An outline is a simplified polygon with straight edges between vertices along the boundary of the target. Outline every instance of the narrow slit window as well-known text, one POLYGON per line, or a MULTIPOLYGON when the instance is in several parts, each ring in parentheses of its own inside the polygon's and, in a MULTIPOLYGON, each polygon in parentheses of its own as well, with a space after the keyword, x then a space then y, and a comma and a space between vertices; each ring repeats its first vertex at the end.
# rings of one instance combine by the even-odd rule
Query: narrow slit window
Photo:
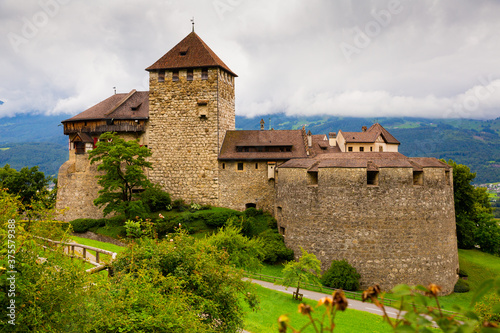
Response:
POLYGON ((446 169, 445 174, 446 185, 450 185, 451 183, 451 179, 450 175, 451 175, 449 170, 447 170, 446 169))
POLYGON ((175 81, 179 81, 179 71, 174 71, 172 75, 172 81, 177 82, 175 81))
POLYGON ((379 172, 377 171, 367 171, 367 185, 377 186, 379 181, 379 172))
POLYGON ((413 171, 413 185, 415 185, 419 186, 423 185, 423 171, 413 171))
POLYGON ((193 70, 188 70, 187 73, 187 81, 193 81, 193 70))
POLYGON ((165 70, 160 70, 158 73, 158 82, 164 82, 165 80, 165 70))
POLYGON ((222 163, 222 169, 225 169, 225 163, 222 163))
POLYGON ((208 78, 208 69, 202 69, 201 78, 203 80, 207 80, 208 78))
POLYGON ((258 163, 255 163, 255 169, 258 169, 258 163))

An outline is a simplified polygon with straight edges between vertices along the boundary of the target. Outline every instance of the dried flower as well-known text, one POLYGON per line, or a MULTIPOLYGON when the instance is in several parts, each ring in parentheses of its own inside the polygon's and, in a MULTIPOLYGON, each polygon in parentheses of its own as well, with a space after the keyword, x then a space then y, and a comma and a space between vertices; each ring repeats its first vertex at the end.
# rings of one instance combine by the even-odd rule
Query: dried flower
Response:
POLYGON ((441 291, 441 287, 435 284, 431 283, 428 287, 429 292, 426 292, 426 295, 433 296, 437 296, 440 291, 441 291))
POLYGON ((313 310, 310 305, 309 305, 302 303, 298 305, 298 312, 304 315, 309 315, 313 310))
POLYGON ((279 327, 279 332, 281 333, 286 332, 287 328, 287 323, 289 322, 289 318, 285 315, 281 315, 278 319, 279 327))
POLYGON ((318 303, 318 306, 320 306, 324 304, 327 308, 328 307, 332 306, 333 302, 333 299, 329 297, 324 297, 320 299, 318 303))
POLYGON ((362 301, 365 302, 366 300, 376 298, 381 291, 379 285, 373 285, 375 286, 371 286, 366 290, 362 293, 362 301))
POLYGON ((333 302, 335 305, 337 310, 344 311, 348 306, 348 302, 343 291, 341 290, 335 290, 333 294, 333 302))

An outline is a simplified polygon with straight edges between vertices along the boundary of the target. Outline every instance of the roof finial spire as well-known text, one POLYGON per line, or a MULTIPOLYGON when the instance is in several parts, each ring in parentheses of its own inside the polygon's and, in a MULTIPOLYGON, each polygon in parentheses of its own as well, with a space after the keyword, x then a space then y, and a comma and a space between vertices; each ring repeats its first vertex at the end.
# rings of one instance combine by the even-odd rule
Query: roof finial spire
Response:
POLYGON ((194 19, 194 15, 191 20, 192 24, 192 32, 194 32, 194 26, 195 24, 194 19))

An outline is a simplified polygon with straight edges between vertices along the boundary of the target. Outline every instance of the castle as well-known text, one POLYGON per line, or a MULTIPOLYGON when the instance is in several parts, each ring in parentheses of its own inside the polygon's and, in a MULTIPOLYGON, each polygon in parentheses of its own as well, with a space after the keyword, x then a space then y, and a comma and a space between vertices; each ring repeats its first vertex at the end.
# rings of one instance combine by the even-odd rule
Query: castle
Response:
POLYGON ((361 128, 360 132, 332 132, 327 135, 313 135, 305 130, 264 130, 263 120, 260 130, 235 130, 235 74, 193 31, 155 63, 146 69, 149 73, 149 91, 132 91, 127 94, 118 93, 64 122, 64 133, 69 136, 69 159, 59 169, 57 208, 70 207, 63 219, 102 218, 102 211, 92 205, 98 191, 96 166, 89 164, 87 152, 94 148, 100 134, 113 130, 127 139, 137 139, 152 150, 152 169, 148 171, 148 178, 171 194, 172 198, 242 210, 251 207, 261 208, 274 214, 287 246, 300 253, 299 246, 315 254, 323 263, 322 269, 327 269, 333 259, 346 259, 360 272, 362 286, 378 283, 386 290, 399 283, 418 284, 436 283, 442 286, 444 293, 451 293, 458 277, 458 256, 455 223, 452 170, 448 165, 434 158, 408 158, 398 152, 399 142, 379 124, 361 128))

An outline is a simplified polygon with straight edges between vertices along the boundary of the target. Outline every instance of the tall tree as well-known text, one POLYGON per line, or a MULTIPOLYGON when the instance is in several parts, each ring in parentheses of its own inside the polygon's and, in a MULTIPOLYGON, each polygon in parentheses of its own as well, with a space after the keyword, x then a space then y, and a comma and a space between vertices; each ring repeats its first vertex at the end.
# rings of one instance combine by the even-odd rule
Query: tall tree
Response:
POLYGON ((458 247, 468 249, 478 246, 483 251, 495 254, 500 254, 500 227, 494 222, 491 207, 486 189, 472 186, 472 182, 477 174, 472 172, 468 166, 456 163, 452 160, 448 160, 448 164, 453 167, 453 180, 458 247))
POLYGON ((314 283, 319 285, 319 279, 321 272, 321 261, 313 254, 308 252, 301 247, 302 255, 298 261, 291 261, 286 264, 283 270, 283 279, 282 283, 285 287, 296 286, 297 288, 293 295, 295 299, 299 298, 300 287, 307 283, 314 283))
POLYGON ((94 204, 99 207, 104 206, 104 215, 114 212, 122 213, 129 217, 136 215, 139 212, 144 212, 145 208, 140 201, 133 201, 136 195, 133 190, 152 186, 145 174, 144 170, 151 167, 151 163, 146 160, 151 155, 151 151, 146 147, 140 146, 137 140, 126 141, 115 133, 108 132, 101 135, 95 149, 89 152, 89 157, 91 164, 98 163, 97 171, 103 171, 103 174, 98 176, 98 183, 102 188, 99 192, 99 197, 94 200, 94 204))

